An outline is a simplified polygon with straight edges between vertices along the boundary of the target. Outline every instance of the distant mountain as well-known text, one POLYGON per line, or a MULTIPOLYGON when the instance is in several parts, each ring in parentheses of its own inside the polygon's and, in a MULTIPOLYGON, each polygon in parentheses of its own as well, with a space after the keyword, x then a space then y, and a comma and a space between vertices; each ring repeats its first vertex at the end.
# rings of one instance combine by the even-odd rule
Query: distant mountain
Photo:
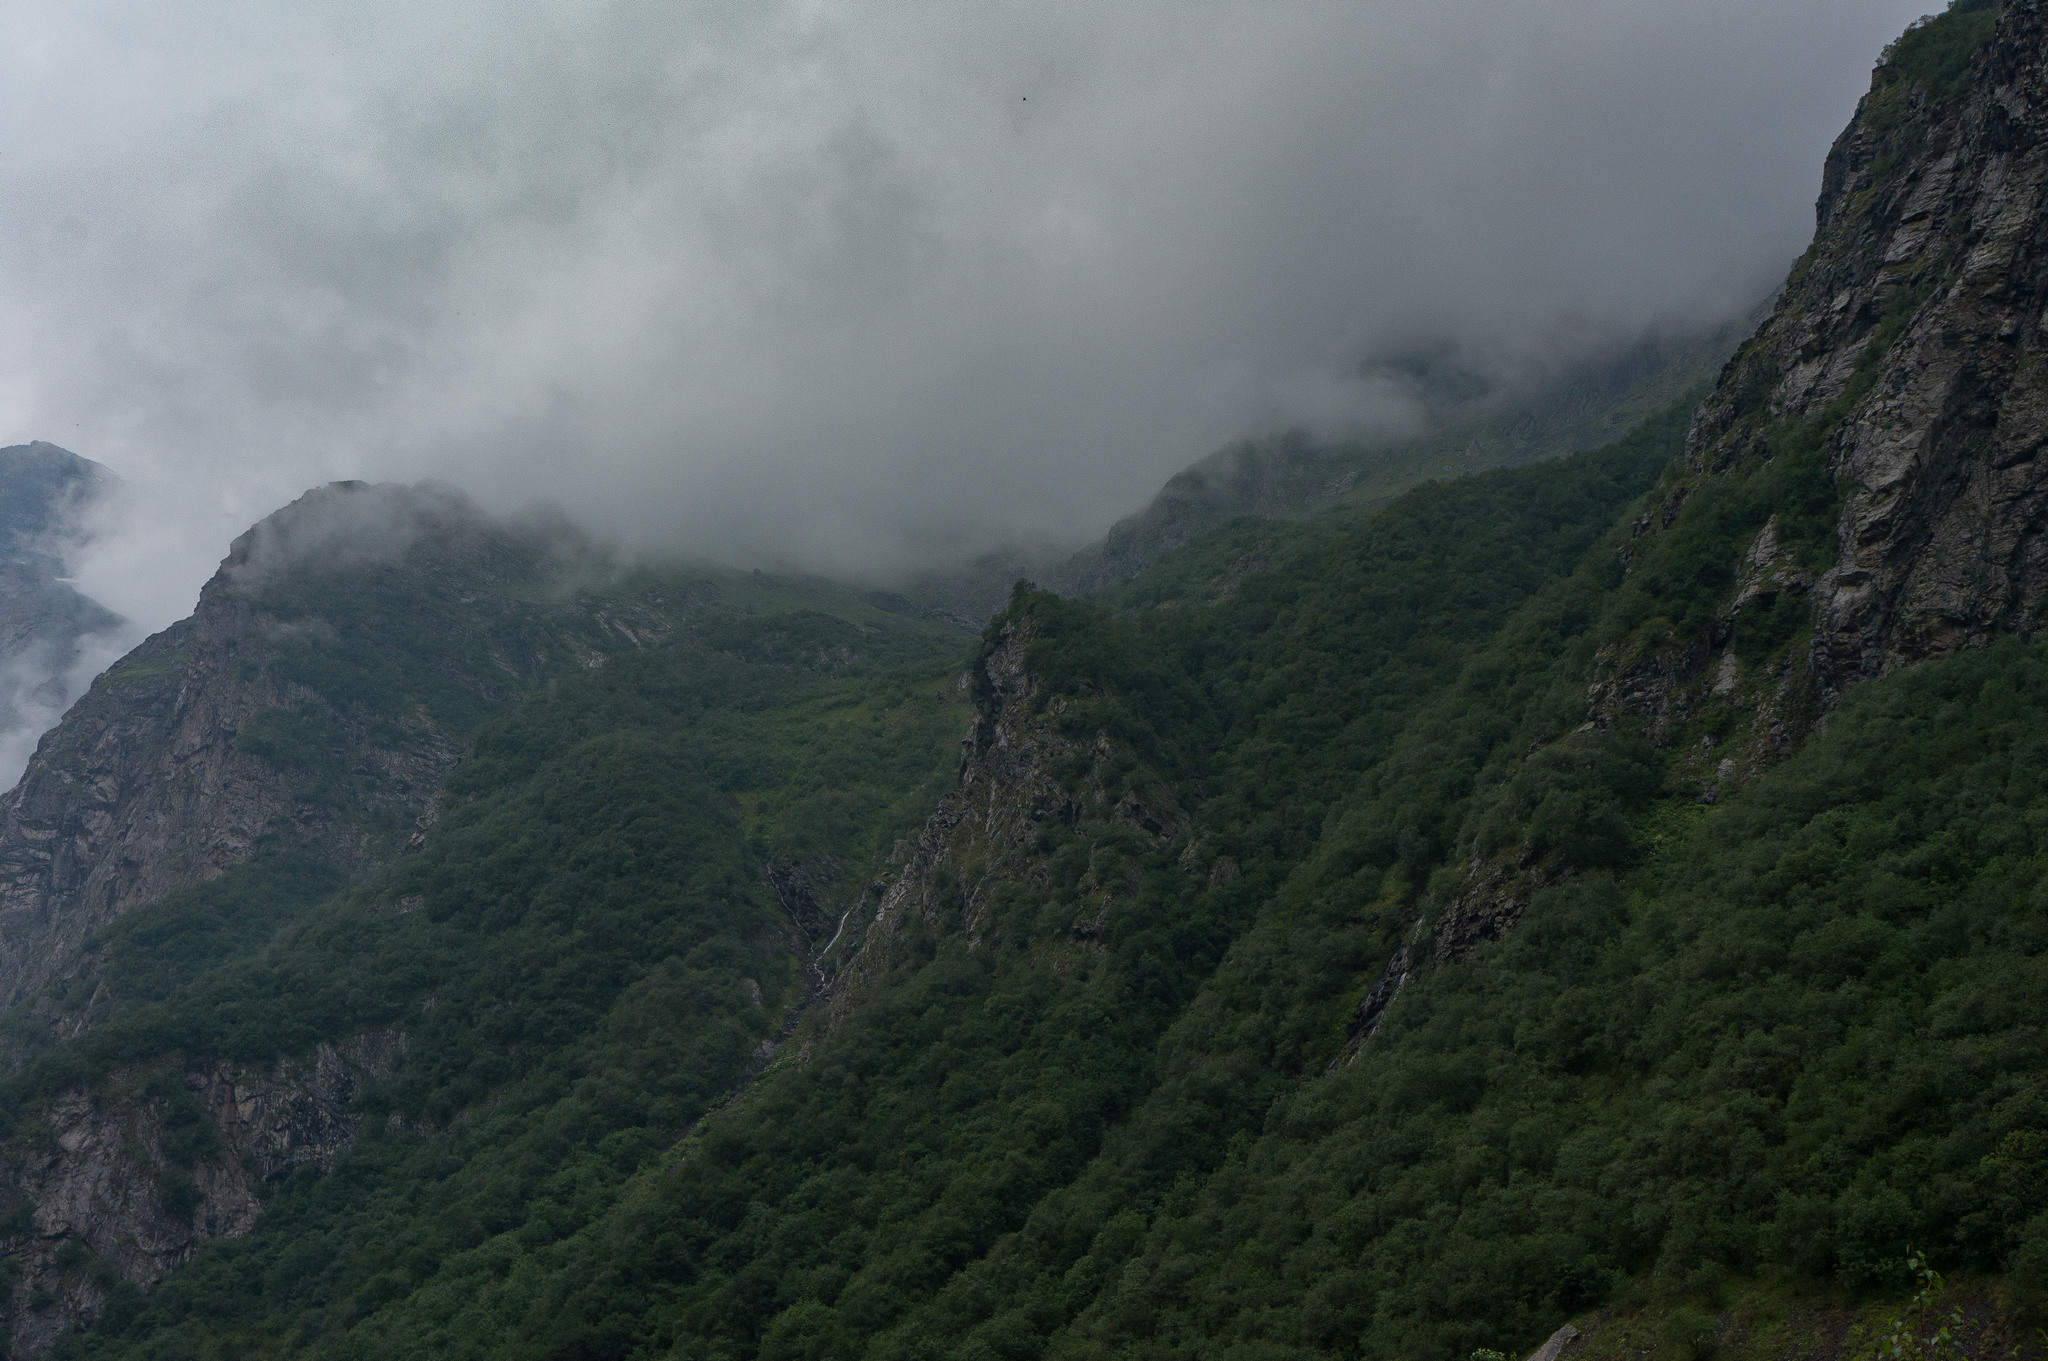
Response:
POLYGON ((78 591, 66 580, 65 556, 81 544, 84 512, 120 484, 107 468, 45 441, 0 448, 0 785, 13 783, 40 733, 52 725, 89 677, 76 674, 91 641, 114 639, 125 621, 78 591))
POLYGON ((1145 509, 1116 523, 1103 539, 1048 570, 1043 584, 1066 595, 1084 595, 1126 581, 1167 553, 1236 517, 1291 517, 1341 497, 1374 502, 1391 497, 1422 481, 1555 458, 1608 444, 1657 411, 1708 383, 1756 322, 1755 316, 1706 331, 1676 335, 1653 332, 1620 350, 1585 361, 1529 391, 1498 391, 1460 364, 1454 351, 1420 355, 1393 364, 1429 412, 1430 430, 1417 438, 1329 443, 1296 430, 1227 445, 1172 478, 1145 509))
POLYGON ((997 549, 958 569, 927 574, 875 603, 976 628, 1005 603, 1015 582, 1024 578, 1068 596, 1088 595, 1128 580, 1174 549, 1238 517, 1296 517, 1341 499, 1374 505, 1424 481, 1550 459, 1606 445, 1681 397, 1703 390, 1763 314, 1759 312, 1719 326, 1691 331, 1654 330, 1625 345, 1600 352, 1533 386, 1503 386, 1447 348, 1393 357, 1376 366, 1378 374, 1412 398, 1428 422, 1423 434, 1372 440, 1331 441, 1299 429, 1233 442, 1172 477, 1145 508, 1117 522, 1100 541, 1073 553, 1017 548, 997 549))

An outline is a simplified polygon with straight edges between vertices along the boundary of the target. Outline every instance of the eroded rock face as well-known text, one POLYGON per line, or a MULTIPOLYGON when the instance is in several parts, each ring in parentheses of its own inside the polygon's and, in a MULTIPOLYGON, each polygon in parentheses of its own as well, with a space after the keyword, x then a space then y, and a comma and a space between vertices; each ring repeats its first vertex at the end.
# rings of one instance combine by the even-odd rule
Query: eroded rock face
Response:
MULTIPOLYGON (((601 665, 606 652, 663 640, 674 628, 666 602, 534 598, 575 546, 560 527, 510 528, 491 522, 453 492, 339 483, 308 494, 239 537, 189 618, 150 638, 101 677, 42 742, 17 788, 0 799, 0 1008, 18 1004, 80 969, 83 943, 124 913, 246 862, 266 836, 306 850, 356 876, 402 850, 408 832, 432 823, 439 792, 463 750, 462 733, 426 705, 348 692, 387 685, 402 697, 409 669, 467 693, 471 712, 508 702, 550 669, 601 665), (445 630, 415 629, 405 646, 376 652, 378 620, 343 635, 325 614, 375 584, 393 611, 448 621, 445 630), (330 767, 314 775, 248 736, 263 721, 318 724, 315 756, 330 767), (300 665, 275 664, 295 648, 300 665)), ((60 1035, 80 1022, 68 1015, 51 1020, 60 1035)))
MULTIPOLYGON (((1812 418, 1850 389, 1859 362, 1876 368, 1876 380, 1842 428, 1829 467, 1852 482, 1842 510, 1837 564, 1813 585, 1819 620, 1813 652, 1817 679, 1831 693, 1915 659, 1982 644, 1997 630, 2035 627, 2048 581, 2048 464, 2039 457, 2048 436, 2048 277, 2048 79, 2048 54, 2038 0, 2010 0, 1993 44, 1978 58, 1975 91, 1944 117, 1930 118, 1908 163, 1889 171, 1884 164, 1913 120, 1886 129, 1871 96, 1828 158, 1813 262, 1757 341, 1785 374, 1774 403, 1786 413, 1812 418), (1889 350, 1874 358, 1886 311, 1925 297, 1889 350)), ((1741 452, 1741 436, 1717 438, 1723 411, 1704 408, 1690 457, 1709 464, 1741 452)))
MULTIPOLYGON (((1041 698, 1041 684, 1026 665, 1034 628, 1028 618, 1006 622, 984 648, 973 673, 974 720, 963 742, 959 781, 930 816, 895 877, 873 885, 856 909, 861 932, 834 984, 833 1006, 840 1009, 867 993, 886 967, 902 925, 914 916, 937 928, 952 915, 971 945, 987 930, 991 896, 1005 883, 1043 883, 1046 876, 1035 848, 1036 833, 1049 822, 1079 829, 1091 817, 1134 827, 1156 845, 1187 835, 1191 819, 1162 784, 1127 790, 1113 800, 1096 778, 1119 754, 1106 732, 1084 742, 1059 730, 1066 703, 1057 695, 1041 698), (1088 771, 1076 793, 1061 776, 1077 769, 1088 771)), ((1079 908, 1066 934, 1075 943, 1099 941, 1113 897, 1136 891, 1136 865, 1104 859, 1091 867, 1079 908)))
MULTIPOLYGON (((190 618, 151 638, 108 672, 42 742, 20 786, 0 800, 0 1006, 23 1003, 54 1039, 74 1034, 97 1015, 94 935, 123 915, 245 863, 263 846, 283 843, 359 875, 424 839, 470 723, 561 670, 602 665, 608 653, 666 641, 692 600, 579 593, 581 541, 561 526, 509 526, 488 520, 457 495, 431 489, 340 484, 309 494, 238 539, 190 618)), ((404 1037, 373 1033, 256 1071, 222 1061, 128 1073, 34 1101, 0 1151, 0 1256, 19 1276, 0 1278, 0 1303, 17 1355, 44 1351, 64 1328, 93 1320, 115 1291, 153 1286, 209 1239, 246 1234, 258 1220, 263 1184, 306 1168, 323 1171, 356 1140, 358 1088, 399 1061, 404 1037)), ((17 1066, 33 1046, 17 1045, 0 1059, 17 1066)))
MULTIPOLYGON (((236 735, 259 712, 289 707, 307 698, 268 674, 238 665, 252 643, 260 648, 270 623, 250 605, 210 585, 195 616, 148 640, 91 689, 40 747, 20 785, 0 801, 0 1004, 13 1005, 69 971, 86 939, 130 909, 211 877, 250 858, 259 838, 280 824, 358 867, 374 857, 361 832, 340 824, 334 810, 298 801, 294 773, 237 747, 236 735)), ((461 751, 454 739, 421 722, 401 742, 365 744, 361 759, 406 814, 422 815, 461 751)))
POLYGON ((1960 94, 1920 88, 1884 67, 1827 160, 1813 246, 1795 269, 1773 314, 1725 368, 1716 390, 1698 411, 1685 458, 1693 476, 1637 527, 1638 536, 1666 529, 1700 481, 1769 460, 1793 430, 1819 439, 1827 471, 1843 492, 1831 566, 1806 572, 1781 545, 1775 520, 1741 548, 1740 586, 1715 629, 1653 652, 1618 656, 1593 693, 1595 715, 1639 714, 1656 737, 1671 733, 1713 698, 1740 694, 1750 709, 1773 709, 1756 723, 1756 759, 1767 759, 1847 688, 1914 661, 1981 645, 1998 633, 2039 627, 2048 581, 2048 299, 2048 47, 2040 0, 2007 0, 1991 43, 1976 55, 1960 94), (1781 593, 1812 600, 1812 642, 1799 662, 1814 690, 1803 709, 1798 676, 1749 676, 1727 644, 1741 610, 1781 593))
POLYGON ((321 1045, 311 1057, 254 1071, 224 1062, 176 1071, 123 1074, 99 1088, 64 1091, 39 1108, 39 1137, 14 1144, 0 1168, 8 1210, 6 1247, 19 1274, 0 1302, 14 1355, 46 1352, 63 1330, 94 1320, 122 1281, 145 1289, 163 1280, 208 1240, 247 1234, 262 1214, 259 1186, 307 1165, 324 1171, 358 1136, 352 1105, 361 1082, 388 1074, 405 1050, 403 1034, 375 1031, 340 1047, 321 1045))

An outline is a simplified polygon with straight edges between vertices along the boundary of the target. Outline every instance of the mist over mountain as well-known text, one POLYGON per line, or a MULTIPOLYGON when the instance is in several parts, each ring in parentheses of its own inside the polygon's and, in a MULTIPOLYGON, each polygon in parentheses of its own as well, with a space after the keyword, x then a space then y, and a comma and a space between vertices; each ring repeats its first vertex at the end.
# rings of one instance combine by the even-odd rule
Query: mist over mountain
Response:
POLYGON ((1409 428, 1415 407, 1389 361, 1451 349, 1484 381, 1528 384, 1643 332, 1732 319, 1775 286, 1810 222, 1811 169, 1853 105, 1873 58, 1926 0, 1518 1, 1277 6, 1061 5, 934 12, 922 5, 299 5, 183 0, 149 12, 33 0, 0 15, 0 113, 13 131, 0 191, 27 210, 0 220, 0 425, 88 451, 140 489, 151 511, 83 568, 86 593, 151 629, 186 614, 227 540, 307 487, 339 478, 452 481, 498 512, 546 499, 609 539, 766 567, 890 579, 960 564, 1007 542, 1079 549, 1202 453, 1302 424, 1328 439, 1409 428))
MULTIPOLYGON (((2048 1361, 2048 0, 1962 0, 1892 33, 1824 158, 1806 250, 1742 296, 1744 219, 1708 148, 1649 177, 1668 196, 1630 220, 1612 175, 1696 78, 1729 92, 1691 11, 1450 5, 1060 17, 733 10, 508 10, 423 57, 447 16, 406 14, 374 39, 257 9, 195 38, 173 11, 122 50, 97 12, 24 26, 9 60, 61 71, 67 32, 132 61, 113 126, 183 89, 212 139, 263 125, 220 99, 288 72, 323 127, 246 191, 278 234, 220 272, 205 251, 159 253, 162 331, 78 324, 142 432, 179 404, 196 459, 130 484, 47 443, 0 452, 0 524, 23 648, 53 687, 97 669, 0 800, 0 1356, 75 1361, 460 1357, 576 1361, 2048 1361), (439 477, 325 479, 216 539, 195 608, 175 605, 206 525, 350 438, 394 462, 496 471, 480 496, 439 477), (947 168, 976 129, 920 80, 987 72, 1083 35, 1086 58, 1002 88, 1004 136, 1077 135, 947 168), (875 136, 835 140, 829 212, 766 144, 842 125, 825 92, 858 91, 875 136), (294 195, 337 172, 361 187, 399 168, 373 229, 294 195), (441 282, 485 277, 470 349, 437 346, 441 282), (1154 445, 1086 456, 1118 428, 1180 450, 1135 496, 1115 491, 1154 445), (1511 192, 1430 200, 1444 166, 1493 165, 1511 192), (261 416, 294 442, 259 474, 234 429, 261 416), (129 608, 181 615, 98 669, 129 608), (1033 183, 1064 193, 1020 235, 1002 225, 1033 183), (1434 160, 1405 177, 1363 174, 1398 143, 1434 160), (189 84, 180 43, 244 57, 189 84), (757 289, 690 312, 734 260, 757 289), (1656 82, 1639 107, 1568 76, 1656 82), (436 416, 382 447, 366 433, 402 411, 436 416), (505 510, 553 479, 567 507, 505 510), (1334 285, 1335 259, 1402 261, 1334 285), (1690 32, 1691 64, 1664 61, 1654 40, 1690 32), (523 60, 549 79, 484 87, 523 60)), ((225 224, 220 167, 157 201, 168 233, 225 224)))
POLYGON ((1509 377, 1450 345, 1385 356, 1369 366, 1369 379, 1406 413, 1377 434, 1343 433, 1303 426, 1227 445, 1174 474, 1143 509, 1119 519, 1100 540, 1080 547, 1045 542, 997 545, 963 566, 921 572, 869 598, 893 608, 978 628, 1006 602, 1013 584, 1024 579, 1071 596, 1097 592, 1129 579, 1167 553, 1238 517, 1298 517, 1343 501, 1362 506, 1382 503, 1418 482, 1555 457, 1608 443, 1656 411, 1705 386, 1758 319, 1759 314, 1715 327, 1649 332, 1565 364, 1509 377))
POLYGON ((93 548, 93 516, 118 492, 118 481, 106 468, 45 442, 0 448, 0 784, 12 785, 44 731, 53 725, 99 670, 138 640, 127 621, 77 590, 67 573, 93 548))

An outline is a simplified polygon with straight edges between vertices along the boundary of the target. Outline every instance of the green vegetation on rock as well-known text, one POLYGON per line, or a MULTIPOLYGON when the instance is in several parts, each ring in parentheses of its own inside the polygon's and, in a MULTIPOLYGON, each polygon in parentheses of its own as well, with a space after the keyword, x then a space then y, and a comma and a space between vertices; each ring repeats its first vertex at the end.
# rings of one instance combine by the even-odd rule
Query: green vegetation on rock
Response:
MULTIPOLYGON (((141 1004, 30 1069, 7 1094, 21 1112, 41 1094, 207 1054, 256 1064, 375 1029, 408 1036, 402 1062, 361 1096, 362 1137, 325 1178, 305 1168, 271 1188, 261 1223, 59 1344, 60 1356, 858 1356, 1303 1355, 1462 1359, 1478 1348, 1525 1350, 1582 1310, 1651 1310, 1667 1357, 1713 1350, 1715 1300, 1763 1279, 1825 1301, 1905 1289, 1907 1245, 1992 1282, 2048 1251, 2048 912, 2048 644, 2014 642, 1904 672, 1856 693, 1806 748, 1713 808, 1665 793, 1665 756, 1625 731, 1573 732, 1620 583, 1619 547, 1684 436, 1682 409, 1594 455, 1417 489, 1377 514, 1220 530, 1122 591, 1120 610, 1021 590, 988 636, 1024 628, 1036 723, 1073 744, 1055 774, 1080 812, 1041 817, 1022 873, 899 922, 864 993, 836 1012, 803 1012, 815 947, 769 891, 762 865, 801 860, 854 902, 945 789, 964 712, 954 643, 810 614, 720 620, 687 642, 621 655, 482 724, 425 847, 210 973, 205 925, 171 902, 125 919, 109 946, 141 1004), (1476 862, 1518 848, 1542 877, 1511 931, 1441 957, 1432 947, 1476 862), (1358 1008, 1403 946, 1409 973, 1366 1038, 1358 1008), (1216 589, 1254 531, 1265 562, 1216 589), (758 1079, 751 1055, 797 1024, 758 1079)), ((1796 517, 1807 493, 1782 464, 1732 488, 1741 521, 1796 517)), ((1666 613, 1728 588, 1675 570, 1666 613)))

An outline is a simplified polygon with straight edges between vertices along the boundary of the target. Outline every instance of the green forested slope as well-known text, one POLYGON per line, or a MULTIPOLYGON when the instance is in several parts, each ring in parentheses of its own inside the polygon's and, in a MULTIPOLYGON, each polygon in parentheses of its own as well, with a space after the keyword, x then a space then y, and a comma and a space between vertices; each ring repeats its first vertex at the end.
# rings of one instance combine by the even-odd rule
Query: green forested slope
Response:
MULTIPOLYGON (((165 1345, 164 1320, 203 1314, 219 1327, 289 1347, 335 1336, 473 1338, 478 1348, 614 1346, 681 1334, 748 1348, 809 1279, 856 1333, 895 1325, 1059 1187, 1103 1174, 1102 1142, 1174 1075, 1156 1046, 1182 1013, 1214 1009, 1201 984, 1360 787, 1518 607, 1572 570, 1620 509, 1653 480, 1684 428, 1676 411, 1629 444, 1555 467, 1428 488, 1371 519, 1302 532, 1292 559, 1208 608, 1120 617, 1038 596, 1020 601, 1043 625, 1032 665, 1073 699, 1069 722, 1116 731, 1144 766, 1126 778, 1164 777, 1198 810, 1198 845, 1139 846, 1114 826, 1044 832, 1045 891, 1019 884, 989 948, 969 956, 942 934, 923 945, 881 997, 817 1040, 808 1067, 778 1068, 689 1145, 675 1174, 647 1173, 625 1208, 563 1239, 612 1195, 610 1179, 564 1219, 477 1219, 470 1171, 430 1214, 407 1170, 377 1171, 415 1211, 402 1230, 362 1206, 364 1178, 409 1140, 368 1141, 330 1181, 280 1198, 252 1240, 211 1249, 132 1320, 111 1314, 90 1346, 165 1345), (1100 952, 1072 946, 1058 905, 1105 856, 1138 861, 1144 889, 1115 904, 1100 952), (336 1253, 314 1283, 281 1290, 275 1269, 313 1227, 364 1247, 336 1253), (397 1275, 391 1263, 421 1242, 435 1244, 397 1275), (810 1249, 758 1251, 761 1232, 810 1249), (686 1208, 650 1209, 680 1191, 686 1208)), ((745 770, 764 756, 746 743, 807 741, 821 715, 738 670, 701 683, 694 704, 745 702, 762 716, 746 739, 709 747, 705 728, 658 715, 616 679, 701 653, 641 654, 489 728, 458 788, 495 794, 435 832, 427 852, 275 944, 253 964, 212 976, 142 1017, 94 1037, 70 1062, 140 1062, 152 1047, 259 1057, 367 1025, 405 1025, 415 1036, 406 1068, 371 1105, 444 1123, 518 1072, 476 1035, 481 1004, 450 1007, 452 977, 487 957, 531 961, 522 880, 623 853, 607 841, 615 807, 516 798, 529 731, 576 738, 590 769, 635 768, 622 743, 667 741, 673 767, 745 770), (427 910, 394 920, 374 908, 418 893, 427 910), (437 862, 462 867, 435 892, 426 876, 437 862), (428 1025, 406 1016, 424 993, 437 999, 428 1025), (442 913, 466 935, 431 935, 442 913)), ((1156 1188, 1212 1167, 1314 1050, 1319 1064, 1351 998, 1295 996, 1278 1019, 1284 1037, 1246 1062, 1221 1120, 1179 1130, 1124 1176, 1156 1188)), ((601 1009, 555 1002, 598 971, 602 996, 647 949, 642 933, 690 910, 660 897, 637 907, 636 930, 594 931, 571 915, 540 939, 590 941, 574 968, 485 976, 503 1016, 566 1014, 550 1040, 580 1055, 601 1009)), ((1401 768, 1428 786, 1380 836, 1421 867, 1442 854, 1476 762, 1512 725, 1458 734, 1465 765, 1438 776, 1413 757, 1401 768)), ((701 1093, 731 1082, 738 1041, 717 1053, 669 1052, 662 1074, 610 1078, 630 1089, 670 1082, 701 1093)), ((497 1163, 494 1140, 518 1137, 476 1117, 461 1133, 428 1133, 412 1158, 497 1163)), ((1326 973, 1376 968, 1393 925, 1366 922, 1330 941, 1326 973)), ((819 817, 757 832, 764 855, 799 831, 841 855, 863 820, 819 817)), ((728 834, 684 792, 673 818, 707 856, 728 834)), ((1067 1236, 1074 1257, 1098 1228, 1100 1193, 1080 1187, 1067 1236)), ((865 783, 915 817, 916 781, 875 769, 865 783)), ((786 955, 745 961, 773 1005, 792 968, 786 955)), ((626 1117, 678 1127, 694 1107, 650 1112, 643 1093, 626 1117)), ((619 1154, 609 1178, 661 1159, 652 1144, 619 1154)), ((804 760, 791 768, 837 791, 845 779, 804 760)), ((762 891, 727 880, 728 916, 762 891)), ((1549 684, 1489 680, 1526 697, 1549 684)), ((672 1026, 716 1029, 717 1005, 710 1013, 672 1026)))
MULTIPOLYGON (((300 1339, 319 1339, 432 1278, 443 1262, 490 1241, 544 1244, 601 1212, 619 1184, 734 1086, 750 1056, 810 984, 797 962, 805 953, 759 872, 761 857, 827 848, 870 873, 936 797, 961 721, 957 641, 941 633, 878 633, 813 613, 709 623, 692 644, 627 654, 483 727, 449 792, 449 807, 426 846, 365 886, 301 915, 252 957, 203 974, 35 1064, 4 1091, 16 1138, 31 1138, 37 1100, 79 1082, 121 1090, 154 1062, 222 1058, 254 1065, 378 1027, 408 1035, 407 1059, 360 1111, 366 1136, 329 1178, 303 1175, 273 1188, 258 1241, 198 1261, 149 1304, 153 1344, 204 1349, 232 1320, 222 1303, 250 1291, 300 1339)), ((122 1285, 100 1326, 118 1334, 142 1301, 122 1285)), ((183 1153, 188 1161, 220 1154, 203 1125, 183 1153)), ((128 957, 147 959, 147 932, 128 935, 128 957)))
POLYGON ((1856 692, 1793 758, 1712 807, 1666 789, 1668 756, 1623 730, 1578 731, 1598 646, 1644 618, 1640 584, 1621 592, 1618 544, 1684 434, 1680 409, 1607 451, 1418 490, 1370 518, 1223 530, 1100 605, 1022 592, 990 629, 1026 628, 1045 721, 1110 753, 1061 774, 1075 786, 1168 790, 1190 818, 1152 836, 1096 811, 1040 824, 1029 869, 999 888, 972 944, 955 906, 905 924, 885 979, 835 1018, 815 1012, 739 1099, 718 1104, 805 992, 804 954, 760 875, 776 856, 836 857, 872 875, 937 798, 963 718, 943 642, 880 638, 824 618, 733 622, 691 644, 634 653, 485 724, 426 849, 303 918, 251 958, 186 983, 30 1070, 6 1095, 19 1112, 56 1087, 213 1053, 254 1061, 380 1026, 411 1036, 405 1063, 363 1098, 365 1138, 326 1178, 295 1173, 249 1238, 215 1244, 146 1299, 130 1291, 59 1353, 74 1356, 1461 1356, 1532 1345, 1567 1318, 1617 1297, 1662 1300, 1669 1357, 1697 1359, 1716 1344, 1696 1321, 1751 1288, 1882 1302, 1920 1249, 2018 1320, 2048 1265, 2048 915, 2040 898, 2048 821, 2048 644, 2017 642, 1915 668, 1856 692), (1478 856, 1518 855, 1541 886, 1502 938, 1438 960, 1430 946, 1478 856), (1413 973, 1365 1043, 1356 1008, 1405 942, 1413 973))

